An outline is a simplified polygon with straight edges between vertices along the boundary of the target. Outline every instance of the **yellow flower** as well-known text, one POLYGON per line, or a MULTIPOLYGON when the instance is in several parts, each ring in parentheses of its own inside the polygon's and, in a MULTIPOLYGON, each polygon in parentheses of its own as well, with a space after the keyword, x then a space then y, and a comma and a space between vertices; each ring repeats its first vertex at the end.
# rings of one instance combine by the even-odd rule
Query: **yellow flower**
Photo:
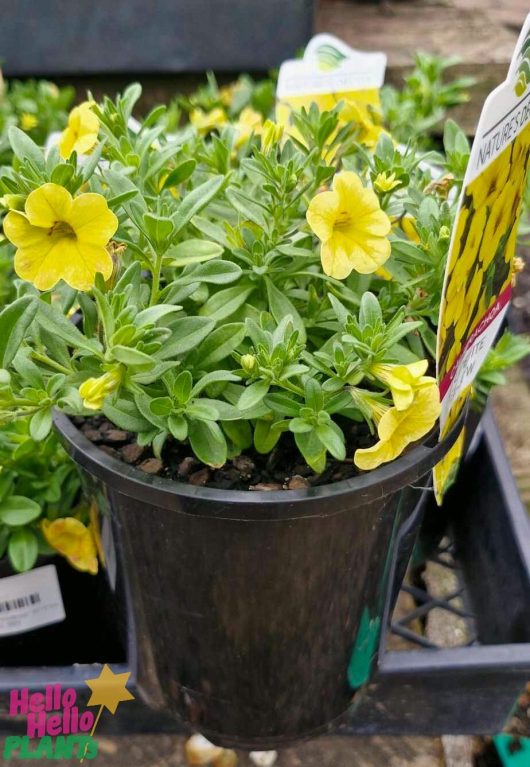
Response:
POLYGON ((428 366, 428 360, 421 360, 416 362, 408 364, 385 364, 379 363, 375 364, 371 367, 370 372, 373 376, 390 388, 396 410, 405 410, 412 404, 416 390, 421 387, 435 383, 435 379, 431 377, 425 376, 428 366))
POLYGON ((81 384, 79 388, 79 393, 83 400, 84 407, 91 410, 101 410, 105 397, 110 394, 115 392, 119 387, 122 379, 122 372, 121 368, 117 368, 109 371, 98 377, 93 377, 88 379, 81 384))
POLYGON ((73 567, 83 572, 88 572, 94 575, 98 572, 98 564, 96 546, 91 531, 80 521, 74 517, 58 518, 53 521, 44 519, 41 524, 44 537, 49 545, 67 559, 73 567))
POLYGON ((241 111, 237 123, 235 124, 236 132, 235 148, 238 149, 250 139, 252 135, 260 135, 263 125, 262 115, 250 107, 246 107, 241 111))
POLYGON ((365 106, 358 102, 350 101, 346 101, 340 112, 340 120, 341 124, 352 122, 356 124, 359 133, 358 138, 359 142, 370 148, 374 148, 382 133, 387 133, 382 126, 375 121, 374 116, 377 119, 381 117, 373 107, 371 111, 365 106))
POLYGON ((74 150, 79 154, 86 154, 96 145, 100 125, 98 117, 94 113, 91 108, 94 102, 84 102, 70 111, 68 119, 68 125, 62 133, 59 143, 59 148, 60 154, 63 159, 68 159, 74 150))
POLYGON ((373 183, 374 188, 381 193, 386 193, 390 191, 400 184, 400 180, 396 180, 395 172, 391 173, 383 172, 377 175, 373 183))
POLYGON ((238 81, 233 82, 221 87, 219 90, 219 99, 225 107, 229 107, 233 100, 237 89, 240 87, 238 81))
POLYGON ((267 153, 281 141, 284 131, 284 126, 280 124, 276 123, 271 120, 266 120, 263 126, 261 137, 261 146, 262 152, 267 153))
POLYGON ((354 462, 357 467, 363 470, 371 470, 398 457, 409 444, 418 440, 431 430, 440 414, 440 403, 438 385, 435 383, 416 389, 411 405, 406 410, 399 410, 395 407, 390 408, 382 417, 378 426, 379 441, 372 447, 364 449, 358 449, 354 456, 354 462))
POLYGON ((20 121, 20 126, 22 130, 27 132, 38 126, 39 121, 35 115, 28 113, 22 113, 20 121))
POLYGON ((227 118, 223 109, 217 107, 208 112, 206 112, 199 108, 192 110, 189 116, 190 122, 197 130, 199 133, 206 134, 222 125, 227 123, 227 118))
POLYGON ((84 193, 74 199, 65 188, 53 183, 47 183, 30 193, 25 204, 25 213, 10 210, 3 222, 5 236, 18 248, 15 256, 14 267, 19 277, 32 283, 40 290, 51 289, 62 279, 74 289, 85 291, 93 287, 96 273, 101 272, 106 280, 112 275, 113 261, 105 247, 117 229, 118 219, 110 210, 104 197, 95 193, 84 193))
POLYGON ((372 190, 364 187, 358 175, 350 171, 345 171, 336 174, 333 180, 333 190, 319 193, 311 200, 307 212, 307 220, 312 230, 321 241, 321 258, 324 271, 327 275, 340 279, 347 277, 353 269, 362 274, 373 273, 387 261, 390 255, 391 246, 387 236, 391 228, 391 222, 387 215, 381 210, 377 196, 372 190))

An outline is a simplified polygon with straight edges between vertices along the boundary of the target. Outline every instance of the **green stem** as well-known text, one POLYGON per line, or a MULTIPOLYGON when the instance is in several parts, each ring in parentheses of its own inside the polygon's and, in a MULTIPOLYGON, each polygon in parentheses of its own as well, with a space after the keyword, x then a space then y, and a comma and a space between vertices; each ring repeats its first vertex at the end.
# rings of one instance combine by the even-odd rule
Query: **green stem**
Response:
POLYGON ((33 359, 46 365, 60 372, 65 374, 70 375, 72 371, 68 368, 62 365, 54 360, 49 358, 46 354, 32 351, 31 355, 33 359))
POLYGON ((158 300, 160 289, 160 283, 162 263, 162 255, 157 255, 156 258, 154 268, 152 274, 152 279, 151 294, 150 299, 149 306, 152 306, 156 304, 158 300))

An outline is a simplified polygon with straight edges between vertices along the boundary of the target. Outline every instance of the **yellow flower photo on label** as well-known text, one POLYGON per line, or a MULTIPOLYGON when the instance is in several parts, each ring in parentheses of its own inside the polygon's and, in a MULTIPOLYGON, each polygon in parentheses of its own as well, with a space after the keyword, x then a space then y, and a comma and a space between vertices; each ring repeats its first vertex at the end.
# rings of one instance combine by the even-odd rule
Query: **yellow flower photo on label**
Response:
POLYGON ((5 236, 17 247, 14 264, 16 274, 42 291, 51 289, 62 279, 73 288, 85 292, 93 286, 96 274, 101 273, 106 280, 110 278, 113 268, 112 258, 105 247, 116 231, 118 224, 117 216, 109 209, 104 197, 95 193, 86 193, 73 198, 65 188, 53 183, 48 183, 30 193, 25 204, 25 212, 10 210, 3 222, 5 236))

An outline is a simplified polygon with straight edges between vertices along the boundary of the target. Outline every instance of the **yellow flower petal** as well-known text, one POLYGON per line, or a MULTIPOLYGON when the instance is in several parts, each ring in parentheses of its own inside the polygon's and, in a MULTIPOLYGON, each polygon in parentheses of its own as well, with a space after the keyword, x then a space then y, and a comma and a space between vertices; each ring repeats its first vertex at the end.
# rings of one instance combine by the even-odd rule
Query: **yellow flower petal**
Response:
POLYGON ((370 448, 356 450, 354 457, 354 462, 360 469, 372 469, 399 456, 408 445, 422 438, 431 430, 439 416, 441 407, 438 387, 435 381, 433 378, 415 391, 413 401, 407 409, 399 410, 395 407, 388 409, 384 414, 378 424, 378 430, 379 442, 370 448))
POLYGON ((339 210, 339 197, 337 193, 333 191, 326 191, 318 194, 310 201, 306 215, 309 225, 317 237, 324 242, 330 239, 333 234, 333 229, 339 210))
POLYGON ((3 222, 4 235, 17 247, 22 248, 36 246, 42 247, 46 243, 47 237, 46 230, 31 225, 25 214, 15 211, 10 211, 6 216, 3 222))
POLYGON ((46 228, 50 228, 59 221, 66 221, 72 209, 72 197, 68 191, 63 187, 54 183, 47 183, 30 193, 26 201, 25 208, 26 214, 29 221, 33 226, 46 228))
POLYGON ((107 244, 114 234, 118 226, 118 220, 115 214, 110 210, 104 197, 95 193, 86 193, 75 198, 67 221, 75 231, 78 239, 86 243, 103 246, 107 244))
POLYGON ((42 530, 48 544, 64 557, 77 569, 81 571, 96 574, 98 570, 97 549, 91 531, 80 521, 72 516, 53 520, 42 520, 42 530))

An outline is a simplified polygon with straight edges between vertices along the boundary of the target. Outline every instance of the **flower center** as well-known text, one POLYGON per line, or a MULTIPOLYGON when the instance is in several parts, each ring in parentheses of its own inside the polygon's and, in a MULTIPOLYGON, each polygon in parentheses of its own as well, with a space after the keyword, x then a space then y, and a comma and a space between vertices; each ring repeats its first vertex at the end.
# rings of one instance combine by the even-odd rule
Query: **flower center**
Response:
POLYGON ((55 236, 57 237, 75 239, 77 235, 71 225, 66 222, 62 221, 56 221, 53 225, 48 231, 48 236, 55 236))
POLYGON ((334 228, 340 231, 348 228, 351 224, 352 219, 349 211, 343 211, 340 211, 334 222, 334 228))

